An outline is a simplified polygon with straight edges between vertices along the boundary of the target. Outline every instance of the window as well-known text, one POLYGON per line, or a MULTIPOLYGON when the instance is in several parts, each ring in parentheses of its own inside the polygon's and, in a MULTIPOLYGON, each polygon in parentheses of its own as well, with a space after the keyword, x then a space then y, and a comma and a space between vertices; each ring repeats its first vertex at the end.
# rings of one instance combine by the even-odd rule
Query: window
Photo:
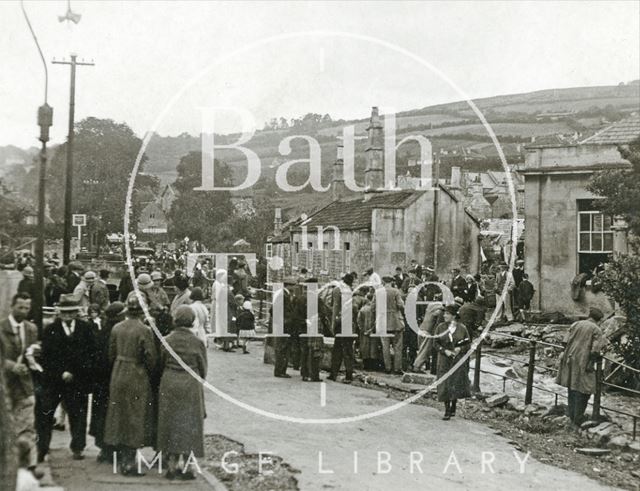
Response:
POLYGON ((323 247, 321 259, 321 269, 325 272, 328 268, 328 261, 329 249, 328 251, 329 246, 328 242, 323 242, 323 247))
POLYGON ((578 273, 586 273, 591 276, 594 269, 599 265, 608 261, 610 255, 613 251, 613 231, 611 230, 612 218, 598 211, 591 200, 579 200, 578 205, 578 241, 577 245, 578 253, 578 273))
POLYGON ((346 273, 351 271, 351 260, 350 243, 348 242, 344 242, 343 253, 343 269, 346 273))

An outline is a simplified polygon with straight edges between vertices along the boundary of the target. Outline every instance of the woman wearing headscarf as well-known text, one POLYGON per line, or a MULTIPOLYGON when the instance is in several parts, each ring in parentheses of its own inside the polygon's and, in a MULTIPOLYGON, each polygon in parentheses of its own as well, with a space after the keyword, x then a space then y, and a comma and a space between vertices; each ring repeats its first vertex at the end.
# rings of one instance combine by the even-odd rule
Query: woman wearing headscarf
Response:
MULTIPOLYGON (((469 334, 465 326, 458 320, 458 307, 454 305, 447 305, 444 312, 444 321, 437 326, 434 340, 434 344, 438 352, 437 373, 438 380, 444 377, 469 349, 471 341, 469 334)), ((468 376, 468 360, 440 382, 437 389, 439 401, 445 403, 445 413, 443 419, 448 420, 455 415, 456 411, 457 400, 470 396, 470 382, 468 376)))
POLYGON ((191 332, 196 315, 189 306, 179 306, 174 315, 174 329, 165 339, 173 354, 163 345, 160 356, 162 375, 159 392, 159 402, 157 446, 164 456, 168 457, 167 479, 180 479, 189 480, 195 478, 193 472, 186 467, 179 469, 178 464, 182 455, 184 462, 204 456, 204 438, 203 421, 205 417, 203 388, 199 380, 186 371, 182 364, 187 366, 203 379, 207 376, 207 357, 205 344, 191 332))

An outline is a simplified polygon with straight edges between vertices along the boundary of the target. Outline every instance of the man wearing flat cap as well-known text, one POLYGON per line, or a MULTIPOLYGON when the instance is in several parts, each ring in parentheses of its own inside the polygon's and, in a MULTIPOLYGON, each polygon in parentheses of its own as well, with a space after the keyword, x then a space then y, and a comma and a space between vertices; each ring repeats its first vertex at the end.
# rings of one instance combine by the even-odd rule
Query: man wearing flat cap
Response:
POLYGON ((595 392, 596 382, 596 373, 595 364, 599 362, 600 355, 606 345, 606 340, 600 327, 599 323, 603 317, 603 313, 598 308, 590 308, 589 317, 585 320, 578 321, 571 326, 567 337, 566 346, 561 358, 556 383, 568 388, 568 405, 567 414, 574 429, 578 427, 583 421, 584 414, 591 394, 595 392))

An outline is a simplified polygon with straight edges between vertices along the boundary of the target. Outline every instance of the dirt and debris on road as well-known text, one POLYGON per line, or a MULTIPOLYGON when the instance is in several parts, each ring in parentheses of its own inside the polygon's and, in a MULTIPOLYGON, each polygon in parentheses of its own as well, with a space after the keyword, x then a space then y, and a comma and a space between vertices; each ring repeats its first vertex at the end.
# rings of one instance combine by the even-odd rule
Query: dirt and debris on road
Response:
POLYGON ((299 471, 295 470, 280 457, 275 455, 245 453, 244 445, 222 435, 206 435, 205 440, 206 469, 213 474, 231 491, 299 491, 296 475, 299 471))

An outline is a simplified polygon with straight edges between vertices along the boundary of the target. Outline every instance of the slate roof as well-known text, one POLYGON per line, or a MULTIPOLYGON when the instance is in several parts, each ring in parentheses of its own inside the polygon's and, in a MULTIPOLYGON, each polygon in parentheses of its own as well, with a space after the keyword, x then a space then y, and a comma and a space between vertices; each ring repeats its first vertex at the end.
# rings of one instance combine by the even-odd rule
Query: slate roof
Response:
POLYGON ((342 230, 371 230, 373 209, 405 209, 417 200, 424 193, 420 191, 406 191, 391 191, 372 194, 370 198, 365 202, 362 197, 334 201, 310 217, 304 224, 308 230, 315 230, 315 226, 335 226, 342 230))
POLYGON ((580 144, 597 145, 610 145, 627 144, 640 136, 640 115, 635 115, 615 123, 590 137, 580 142, 580 144))

